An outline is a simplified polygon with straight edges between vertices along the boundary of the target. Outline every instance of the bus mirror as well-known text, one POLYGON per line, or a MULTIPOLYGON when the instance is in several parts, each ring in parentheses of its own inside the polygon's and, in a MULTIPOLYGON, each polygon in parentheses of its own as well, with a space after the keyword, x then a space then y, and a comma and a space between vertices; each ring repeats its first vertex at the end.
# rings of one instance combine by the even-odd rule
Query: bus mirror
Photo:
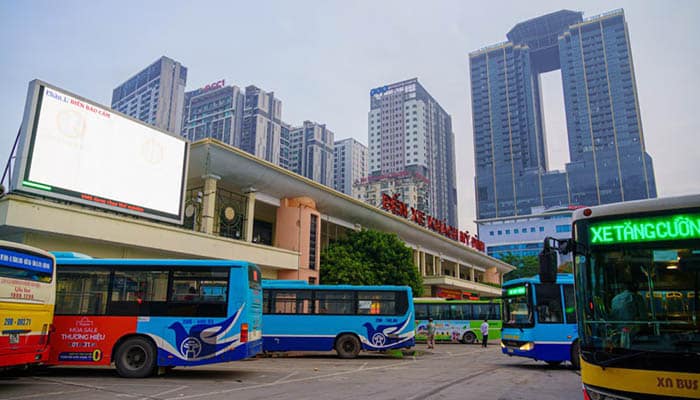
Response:
POLYGON ((556 283, 558 257, 557 252, 558 251, 551 249, 548 238, 544 242, 544 247, 542 251, 539 255, 539 267, 540 282, 545 283, 556 283))

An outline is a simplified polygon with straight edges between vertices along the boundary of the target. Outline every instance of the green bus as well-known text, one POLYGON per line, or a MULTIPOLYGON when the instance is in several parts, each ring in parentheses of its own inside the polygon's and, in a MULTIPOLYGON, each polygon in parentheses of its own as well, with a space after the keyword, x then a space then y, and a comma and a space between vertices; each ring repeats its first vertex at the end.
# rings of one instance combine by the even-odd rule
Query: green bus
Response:
POLYGON ((427 329, 428 319, 432 318, 436 328, 435 342, 446 342, 471 344, 475 343, 481 339, 480 326, 486 318, 489 324, 489 339, 500 339, 502 326, 501 315, 501 303, 500 299, 486 300, 456 300, 440 298, 414 298, 416 318, 416 341, 425 341, 427 337, 427 329))

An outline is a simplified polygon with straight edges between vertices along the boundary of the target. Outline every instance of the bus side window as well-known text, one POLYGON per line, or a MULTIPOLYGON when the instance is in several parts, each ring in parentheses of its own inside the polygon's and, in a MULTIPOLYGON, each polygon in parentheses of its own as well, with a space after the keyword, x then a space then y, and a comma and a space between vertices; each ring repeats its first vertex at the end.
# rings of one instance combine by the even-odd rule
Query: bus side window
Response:
POLYGON ((428 311, 428 305, 426 304, 415 304, 414 306, 417 320, 426 320, 429 318, 428 311))

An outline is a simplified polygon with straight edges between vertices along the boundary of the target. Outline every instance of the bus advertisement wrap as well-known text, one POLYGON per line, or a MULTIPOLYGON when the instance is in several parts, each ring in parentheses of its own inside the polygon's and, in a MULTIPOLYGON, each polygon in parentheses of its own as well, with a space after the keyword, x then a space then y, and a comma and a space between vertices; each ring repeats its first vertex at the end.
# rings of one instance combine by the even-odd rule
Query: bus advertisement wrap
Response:
POLYGON ((96 104, 39 81, 32 81, 30 86, 23 122, 12 190, 30 193, 170 222, 182 223, 182 203, 187 160, 187 143, 179 138, 96 104))

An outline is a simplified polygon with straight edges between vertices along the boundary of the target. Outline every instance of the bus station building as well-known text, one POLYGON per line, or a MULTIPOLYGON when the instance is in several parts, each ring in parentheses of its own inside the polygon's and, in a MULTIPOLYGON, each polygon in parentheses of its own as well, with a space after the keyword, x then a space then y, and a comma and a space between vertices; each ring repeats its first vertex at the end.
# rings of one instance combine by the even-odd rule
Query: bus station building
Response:
POLYGON ((0 198, 0 239, 18 242, 52 251, 74 251, 101 258, 197 258, 242 259, 260 265, 265 279, 296 279, 319 284, 320 254, 322 248, 351 230, 370 229, 395 233, 412 249, 414 261, 422 276, 425 288, 424 295, 457 298, 491 298, 499 296, 503 275, 514 267, 473 248, 406 219, 325 186, 214 139, 205 139, 190 144, 184 207, 184 225, 160 222, 93 207, 11 192, 0 198))

